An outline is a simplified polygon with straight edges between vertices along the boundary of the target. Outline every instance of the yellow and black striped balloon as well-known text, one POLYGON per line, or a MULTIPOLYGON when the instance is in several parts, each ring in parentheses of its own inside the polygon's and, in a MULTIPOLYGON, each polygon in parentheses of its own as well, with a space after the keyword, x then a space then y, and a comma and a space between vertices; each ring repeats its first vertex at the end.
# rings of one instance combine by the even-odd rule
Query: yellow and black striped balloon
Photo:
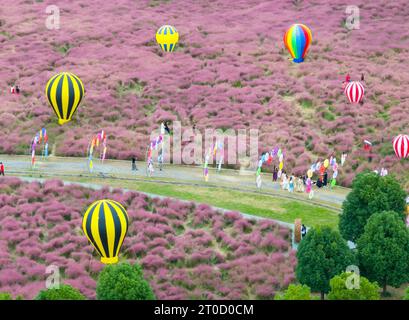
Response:
POLYGON ((122 205, 116 201, 104 199, 105 200, 99 200, 90 205, 83 218, 83 222, 82 224, 83 230, 88 239, 100 255, 101 257, 101 262, 105 264, 113 264, 118 262, 118 255, 127 232, 128 228, 128 216, 126 211, 122 205))
POLYGON ((157 32, 156 35, 156 39, 158 43, 161 47, 163 51, 167 52, 171 52, 174 50, 179 39, 179 34, 177 30, 172 26, 168 25, 163 25, 165 26, 160 27, 157 32))
POLYGON ((77 109, 84 95, 85 90, 82 81, 74 74, 66 72, 63 72, 52 77, 48 82, 45 89, 45 94, 54 111, 59 119, 59 124, 61 125, 71 120, 73 115, 77 109))

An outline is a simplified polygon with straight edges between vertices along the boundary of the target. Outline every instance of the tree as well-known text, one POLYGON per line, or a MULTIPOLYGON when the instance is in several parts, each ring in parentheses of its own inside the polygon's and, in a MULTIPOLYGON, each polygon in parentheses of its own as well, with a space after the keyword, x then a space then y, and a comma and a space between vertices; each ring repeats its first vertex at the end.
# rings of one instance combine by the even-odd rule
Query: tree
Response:
POLYGON ((386 285, 397 287, 409 280, 409 230, 401 219, 401 215, 395 212, 389 211, 385 212, 377 213, 372 216, 365 227, 363 235, 358 240, 357 245, 359 265, 362 273, 371 281, 376 281, 382 286, 384 296, 386 293, 386 285))
POLYGON ((274 299, 277 300, 312 300, 311 293, 311 291, 309 287, 305 285, 300 285, 290 284, 286 291, 281 295, 276 295, 274 299))
POLYGON ((154 300, 155 296, 148 282, 144 279, 142 269, 138 264, 130 265, 128 262, 115 265, 107 265, 100 274, 98 279, 96 291, 97 295, 97 299, 102 300, 154 300))
POLYGON ((366 223, 370 216, 376 213, 384 211, 395 211, 402 215, 402 219, 404 219, 404 214, 406 193, 395 179, 391 176, 386 176, 382 177, 373 172, 367 172, 356 175, 352 185, 352 190, 348 195, 343 204, 343 210, 340 216, 339 225, 339 230, 344 238, 355 242, 363 232, 366 223))
POLYGON ((329 300, 380 300, 380 288, 376 282, 372 283, 366 277, 356 275, 359 279, 359 288, 347 288, 347 282, 349 277, 353 276, 353 273, 345 272, 341 274, 334 277, 330 280, 330 285, 331 289, 328 295, 329 300))
POLYGON ((78 289, 72 287, 72 286, 63 284, 58 288, 52 288, 44 290, 41 290, 36 297, 35 300, 85 300, 86 298, 82 295, 78 289))
POLYGON ((355 257, 353 253, 349 248, 346 242, 338 232, 328 227, 319 228, 310 230, 300 244, 298 248, 297 255, 298 263, 296 269, 296 275, 298 280, 301 284, 305 284, 310 287, 312 291, 319 291, 321 294, 321 299, 324 299, 324 295, 330 291, 329 282, 331 278, 345 270, 347 266, 352 265, 355 261, 355 257))

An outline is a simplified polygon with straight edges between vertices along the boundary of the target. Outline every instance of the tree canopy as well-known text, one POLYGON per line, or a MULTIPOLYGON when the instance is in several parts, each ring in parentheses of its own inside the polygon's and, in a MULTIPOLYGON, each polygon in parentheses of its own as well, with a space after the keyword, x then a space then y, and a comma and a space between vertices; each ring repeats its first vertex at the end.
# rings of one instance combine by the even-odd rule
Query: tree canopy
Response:
POLYGON ((359 239, 357 243, 359 265, 362 274, 372 281, 377 281, 383 288, 383 293, 386 293, 386 285, 397 287, 409 280, 409 230, 405 225, 400 214, 392 211, 387 211, 374 214, 370 217, 362 235, 359 239))
POLYGON ((352 184, 352 190, 347 196, 343 204, 343 210, 340 216, 339 229, 344 238, 355 242, 363 232, 367 221, 372 214, 384 211, 395 211, 402 215, 402 219, 404 219, 405 201, 406 193, 395 179, 391 176, 386 176, 382 177, 373 172, 366 172, 357 175, 352 184))
POLYGON ((296 275, 299 282, 310 287, 312 291, 316 291, 321 292, 321 298, 324 299, 324 294, 329 292, 330 288, 329 283, 331 278, 345 270, 347 266, 354 264, 355 260, 355 256, 345 241, 338 232, 328 227, 320 227, 316 229, 311 229, 303 239, 298 247, 297 256, 298 263, 296 269, 296 275))

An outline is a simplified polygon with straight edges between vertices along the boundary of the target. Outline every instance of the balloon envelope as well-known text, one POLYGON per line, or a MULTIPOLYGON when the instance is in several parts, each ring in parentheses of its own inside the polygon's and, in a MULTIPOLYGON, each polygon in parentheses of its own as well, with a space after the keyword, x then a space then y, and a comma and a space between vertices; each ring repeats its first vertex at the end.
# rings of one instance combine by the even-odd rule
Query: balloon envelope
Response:
POLYGON ((84 216, 82 225, 85 235, 100 255, 102 263, 107 264, 117 263, 120 250, 128 229, 128 216, 126 211, 122 205, 116 201, 104 199, 105 200, 99 200, 90 205, 84 216))
POLYGON ((158 44, 159 44, 163 51, 167 52, 171 52, 174 50, 179 39, 179 34, 176 29, 172 26, 168 25, 163 25, 165 26, 160 27, 157 32, 156 35, 156 40, 158 44))
POLYGON ((409 136, 401 134, 394 138, 393 142, 393 146, 395 153, 398 158, 407 158, 409 155, 409 136))
POLYGON ((287 49, 292 57, 294 62, 298 63, 303 62, 306 55, 309 47, 312 41, 312 35, 311 31, 308 27, 303 24, 293 24, 287 31, 284 36, 284 43, 287 49))
POLYGON ((311 169, 307 171, 307 175, 309 179, 310 178, 313 176, 313 172, 311 169))
POLYGON ((324 167, 327 168, 328 168, 329 164, 329 160, 327 158, 324 162, 324 167))
POLYGON ((52 77, 48 82, 45 88, 45 94, 48 100, 59 120, 59 124, 61 125, 71 120, 79 105, 84 95, 85 90, 81 80, 74 74, 66 72, 63 72, 52 77))

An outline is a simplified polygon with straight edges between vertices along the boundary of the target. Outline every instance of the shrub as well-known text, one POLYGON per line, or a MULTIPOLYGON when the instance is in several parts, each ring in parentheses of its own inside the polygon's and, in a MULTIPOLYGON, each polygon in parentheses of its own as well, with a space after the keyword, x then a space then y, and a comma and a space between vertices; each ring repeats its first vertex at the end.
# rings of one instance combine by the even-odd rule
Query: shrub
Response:
POLYGON ((85 297, 75 288, 69 285, 61 285, 60 288, 54 288, 43 290, 40 291, 36 297, 35 300, 85 300, 85 297))
POLYGON ((403 298, 403 300, 409 300, 409 285, 406 290, 405 295, 403 298))
POLYGON ((336 276, 330 280, 330 285, 331 289, 328 295, 329 300, 380 300, 380 288, 376 282, 370 282, 366 277, 356 275, 359 279, 359 288, 347 288, 347 283, 348 277, 353 276, 352 273, 345 272, 340 275, 336 276))
POLYGON ((143 277, 142 268, 137 264, 132 265, 128 263, 123 263, 116 265, 107 265, 100 274, 98 279, 96 291, 98 300, 154 300, 155 296, 148 282, 143 277))
POLYGON ((291 284, 290 284, 285 292, 281 295, 277 295, 275 296, 275 300, 312 300, 311 291, 309 287, 305 285, 297 284, 299 285, 291 284))

